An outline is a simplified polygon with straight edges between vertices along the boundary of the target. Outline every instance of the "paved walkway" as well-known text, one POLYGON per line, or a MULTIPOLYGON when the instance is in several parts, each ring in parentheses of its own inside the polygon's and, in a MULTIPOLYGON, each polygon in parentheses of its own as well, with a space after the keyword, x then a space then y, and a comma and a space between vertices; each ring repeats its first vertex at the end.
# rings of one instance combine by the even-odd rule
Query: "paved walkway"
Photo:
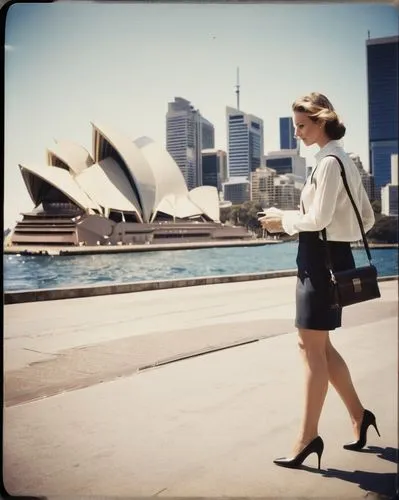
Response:
POLYGON ((343 406, 336 394, 330 389, 320 424, 320 433, 326 443, 321 472, 315 470, 316 456, 310 456, 301 470, 281 469, 272 464, 272 459, 289 452, 297 431, 301 412, 302 372, 293 326, 295 277, 53 301, 6 305, 4 311, 5 397, 3 436, 4 446, 3 459, 4 483, 10 494, 73 498, 91 495, 106 497, 216 497, 311 498, 394 498, 397 476, 397 280, 380 283, 382 299, 349 307, 344 312, 344 327, 331 336, 350 366, 353 378, 364 404, 375 412, 381 435, 379 439, 372 428, 369 433, 369 446, 361 454, 342 450, 342 443, 352 439, 350 422, 343 406))

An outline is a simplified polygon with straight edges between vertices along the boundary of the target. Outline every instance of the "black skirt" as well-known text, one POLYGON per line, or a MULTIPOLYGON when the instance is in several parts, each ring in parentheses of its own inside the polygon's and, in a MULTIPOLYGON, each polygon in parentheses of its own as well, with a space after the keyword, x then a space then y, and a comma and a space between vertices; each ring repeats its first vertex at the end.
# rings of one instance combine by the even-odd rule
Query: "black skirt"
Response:
MULTIPOLYGON (((325 243, 319 236, 320 232, 300 232, 297 258, 298 274, 296 290, 296 317, 295 324, 297 328, 329 331, 341 326, 342 308, 332 309, 329 305, 329 286, 330 276, 326 264, 326 252, 325 243)), ((342 242, 328 241, 334 271, 339 271, 354 268, 355 264, 349 242, 342 242)))

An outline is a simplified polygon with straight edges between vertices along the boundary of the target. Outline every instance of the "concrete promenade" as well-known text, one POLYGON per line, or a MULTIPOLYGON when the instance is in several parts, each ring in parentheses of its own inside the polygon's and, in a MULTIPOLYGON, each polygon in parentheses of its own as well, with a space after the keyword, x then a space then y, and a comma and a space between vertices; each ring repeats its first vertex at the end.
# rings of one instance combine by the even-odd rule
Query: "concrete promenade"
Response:
POLYGON ((364 405, 376 414, 381 439, 370 427, 367 448, 362 452, 343 451, 342 444, 354 439, 346 410, 333 389, 329 390, 319 429, 326 445, 320 471, 316 470, 317 455, 310 456, 300 470, 281 469, 271 462, 276 457, 289 454, 299 426, 302 407, 302 368, 293 324, 295 277, 280 278, 69 299, 11 304, 4 306, 4 353, 3 480, 9 494, 77 499, 83 497, 237 497, 337 499, 392 499, 397 488, 398 449, 397 415, 398 401, 398 280, 380 281, 381 299, 349 307, 344 310, 344 327, 331 334, 334 343, 346 360, 364 405))

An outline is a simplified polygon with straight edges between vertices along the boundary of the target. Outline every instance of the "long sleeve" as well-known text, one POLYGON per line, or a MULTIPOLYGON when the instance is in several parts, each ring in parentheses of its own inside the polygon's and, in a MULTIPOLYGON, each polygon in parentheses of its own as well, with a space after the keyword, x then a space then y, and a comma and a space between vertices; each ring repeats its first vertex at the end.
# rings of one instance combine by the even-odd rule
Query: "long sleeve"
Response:
POLYGON ((342 184, 339 165, 335 159, 331 157, 326 157, 320 162, 315 176, 316 186, 313 199, 307 209, 305 215, 297 211, 286 211, 283 216, 282 221, 283 228, 287 234, 292 235, 302 231, 319 231, 326 227, 331 223, 334 213, 337 201, 338 192, 342 184))
POLYGON ((361 216, 364 228, 366 234, 373 226, 375 222, 375 215, 367 194, 362 184, 361 189, 361 193, 360 197, 361 205, 361 216))

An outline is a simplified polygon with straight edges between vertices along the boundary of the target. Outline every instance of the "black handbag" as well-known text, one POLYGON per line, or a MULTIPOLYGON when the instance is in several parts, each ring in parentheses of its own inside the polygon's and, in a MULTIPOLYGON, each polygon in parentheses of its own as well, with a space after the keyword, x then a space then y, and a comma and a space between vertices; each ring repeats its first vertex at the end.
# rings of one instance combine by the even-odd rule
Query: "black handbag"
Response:
POLYGON ((369 266, 357 267, 343 271, 334 272, 325 228, 321 231, 326 247, 327 266, 330 274, 331 298, 330 304, 332 308, 338 308, 378 298, 381 296, 377 279, 377 269, 372 263, 371 255, 360 214, 351 194, 347 181, 345 171, 341 161, 336 155, 328 155, 334 157, 340 165, 342 180, 356 214, 360 228, 364 245, 369 262, 369 266))

